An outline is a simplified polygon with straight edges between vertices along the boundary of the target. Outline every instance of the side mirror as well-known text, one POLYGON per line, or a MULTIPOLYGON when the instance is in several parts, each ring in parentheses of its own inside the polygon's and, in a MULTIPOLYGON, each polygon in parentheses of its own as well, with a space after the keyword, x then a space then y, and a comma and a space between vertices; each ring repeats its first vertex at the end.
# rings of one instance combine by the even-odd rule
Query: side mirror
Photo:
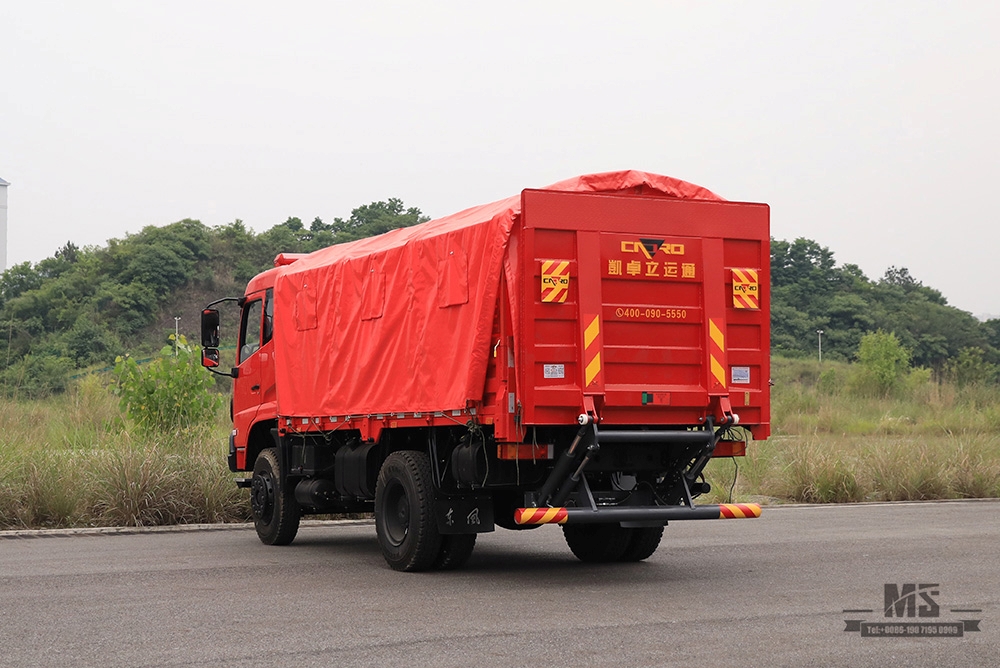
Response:
POLYGON ((203 348, 202 353, 202 366, 210 369, 220 367, 220 353, 218 348, 203 348))
MULTIPOLYGON (((219 310, 207 308, 202 310, 201 321, 201 332, 202 346, 205 348, 211 348, 218 349, 220 341, 220 319, 219 310)), ((218 352, 216 349, 216 364, 213 366, 218 366, 218 352)))
POLYGON ((225 298, 212 302, 202 310, 201 319, 201 335, 202 351, 201 362, 203 367, 216 374, 234 378, 238 378, 238 368, 233 368, 227 373, 216 370, 221 364, 219 347, 221 338, 220 321, 220 312, 216 309, 211 307, 219 303, 230 302, 242 303, 244 298, 225 298))

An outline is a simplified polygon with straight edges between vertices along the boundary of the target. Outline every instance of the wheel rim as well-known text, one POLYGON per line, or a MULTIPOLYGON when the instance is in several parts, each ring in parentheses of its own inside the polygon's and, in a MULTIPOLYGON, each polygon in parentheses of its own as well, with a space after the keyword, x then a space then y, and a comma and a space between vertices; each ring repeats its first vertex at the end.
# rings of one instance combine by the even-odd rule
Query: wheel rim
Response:
POLYGON ((394 546, 400 546, 406 538, 409 529, 410 509, 410 504, 404 487, 397 482, 393 482, 386 491, 384 499, 384 520, 386 536, 394 546))
POLYGON ((267 522, 272 514, 274 502, 274 497, 273 482, 270 476, 265 474, 258 474, 253 477, 251 485, 251 506, 255 518, 261 521, 267 522))

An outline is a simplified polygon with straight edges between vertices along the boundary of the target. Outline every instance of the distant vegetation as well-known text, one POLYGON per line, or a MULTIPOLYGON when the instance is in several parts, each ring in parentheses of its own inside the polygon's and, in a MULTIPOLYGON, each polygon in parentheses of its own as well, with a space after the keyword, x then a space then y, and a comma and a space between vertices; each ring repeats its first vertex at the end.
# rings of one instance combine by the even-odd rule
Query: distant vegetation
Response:
POLYGON ((896 334, 914 365, 932 369, 937 373, 955 373, 948 365, 963 357, 965 366, 973 359, 986 363, 980 369, 991 377, 983 380, 996 381, 997 365, 1000 361, 1000 318, 981 323, 969 313, 950 306, 940 292, 921 283, 904 268, 890 267, 878 281, 869 280, 856 265, 837 266, 831 251, 808 239, 800 238, 792 242, 771 240, 772 297, 772 349, 774 353, 789 356, 817 356, 818 330, 823 330, 823 357, 834 360, 853 360, 864 334, 880 330, 896 334))

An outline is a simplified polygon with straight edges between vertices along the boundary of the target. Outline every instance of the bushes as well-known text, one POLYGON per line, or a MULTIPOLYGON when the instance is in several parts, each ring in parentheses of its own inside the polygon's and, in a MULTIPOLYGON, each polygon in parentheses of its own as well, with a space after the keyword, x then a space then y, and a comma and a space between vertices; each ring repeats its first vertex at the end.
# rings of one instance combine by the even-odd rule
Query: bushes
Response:
POLYGON ((121 399, 121 405, 137 428, 144 433, 168 433, 198 428, 212 419, 222 403, 222 397, 210 391, 214 384, 214 377, 204 371, 198 358, 184 336, 177 340, 171 335, 174 346, 167 346, 162 349, 159 357, 142 367, 132 358, 117 358, 114 372, 118 382, 116 390, 121 399))
POLYGON ((1000 367, 987 361, 985 351, 977 347, 968 347, 962 349, 957 357, 949 361, 945 366, 945 376, 960 388, 976 385, 986 385, 997 382, 1000 377, 1000 367))
POLYGON ((47 352, 37 354, 29 354, 3 371, 2 376, 4 389, 3 394, 8 397, 39 398, 64 391, 68 384, 68 375, 73 366, 72 361, 65 356, 47 352))

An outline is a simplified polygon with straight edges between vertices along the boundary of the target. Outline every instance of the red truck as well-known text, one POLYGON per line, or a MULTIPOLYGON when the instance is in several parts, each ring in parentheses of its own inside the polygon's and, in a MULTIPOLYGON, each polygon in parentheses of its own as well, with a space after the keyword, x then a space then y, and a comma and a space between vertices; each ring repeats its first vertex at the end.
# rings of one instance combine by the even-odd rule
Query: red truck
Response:
MULTIPOLYGON (((582 176, 412 227, 302 255, 279 254, 273 268, 253 278, 238 301, 241 313, 233 380, 233 422, 228 461, 231 471, 251 473, 236 483, 249 488, 255 526, 262 542, 281 546, 294 540, 303 513, 373 512, 380 549, 391 568, 406 571, 457 568, 471 556, 478 533, 560 523, 570 550, 584 562, 637 561, 653 555, 670 520, 758 517, 761 508, 753 504, 695 505, 694 499, 710 490, 702 472, 712 457, 743 455, 748 440, 769 436, 769 210, 766 204, 728 202, 694 184, 655 174, 624 171, 582 176)), ((220 363, 220 299, 202 310, 203 365, 219 374, 220 363)))

